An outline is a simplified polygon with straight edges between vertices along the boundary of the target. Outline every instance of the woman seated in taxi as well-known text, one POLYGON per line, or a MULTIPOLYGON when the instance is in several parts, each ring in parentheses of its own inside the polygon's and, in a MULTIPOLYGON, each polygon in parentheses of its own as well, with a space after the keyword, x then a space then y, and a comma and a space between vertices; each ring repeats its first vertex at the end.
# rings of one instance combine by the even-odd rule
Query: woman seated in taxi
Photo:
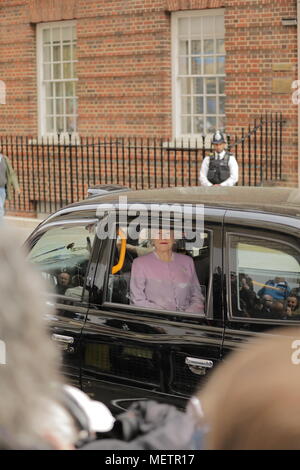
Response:
POLYGON ((130 292, 131 304, 136 306, 176 311, 199 313, 203 313, 204 309, 204 300, 196 273, 193 260, 191 257, 173 251, 174 241, 174 231, 159 230, 152 242, 155 250, 151 253, 135 259, 132 266, 130 285, 130 292))

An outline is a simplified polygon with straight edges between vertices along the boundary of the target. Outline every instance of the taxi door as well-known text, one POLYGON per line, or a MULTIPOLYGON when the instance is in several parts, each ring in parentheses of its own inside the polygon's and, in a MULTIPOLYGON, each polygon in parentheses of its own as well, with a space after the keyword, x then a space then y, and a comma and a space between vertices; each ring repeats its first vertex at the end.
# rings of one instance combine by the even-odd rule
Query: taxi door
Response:
POLYGON ((43 226, 27 241, 29 252, 28 260, 41 274, 51 293, 47 295, 47 303, 51 308, 50 313, 45 309, 44 315, 50 330, 51 336, 62 352, 62 370, 69 383, 75 386, 81 387, 80 377, 81 359, 80 339, 83 326, 86 319, 88 307, 87 273, 88 273, 94 237, 94 232, 93 228, 98 220, 94 219, 87 219, 74 221, 53 222, 43 226))
MULTIPOLYGON (((82 368, 82 389, 92 397, 103 400, 115 413, 125 408, 133 401, 143 399, 153 399, 182 406, 186 398, 191 395, 218 362, 220 358, 223 335, 222 290, 222 219, 224 211, 217 209, 206 209, 203 237, 203 246, 197 250, 190 247, 187 255, 193 257, 195 267, 205 298, 205 311, 198 314, 191 314, 137 307, 130 303, 130 267, 136 254, 127 249, 123 260, 121 270, 113 275, 113 268, 117 267, 122 257, 122 241, 108 238, 99 242, 99 252, 96 272, 92 290, 91 302, 82 336, 83 357, 82 368)), ((181 245, 178 249, 186 249, 181 245)), ((127 238, 127 248, 130 244, 127 238)))

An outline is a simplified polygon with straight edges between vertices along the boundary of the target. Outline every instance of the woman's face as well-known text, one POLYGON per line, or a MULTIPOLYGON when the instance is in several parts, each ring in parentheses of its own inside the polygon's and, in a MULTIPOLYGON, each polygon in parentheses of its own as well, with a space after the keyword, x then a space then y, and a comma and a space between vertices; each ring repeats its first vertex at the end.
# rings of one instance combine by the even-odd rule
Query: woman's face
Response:
POLYGON ((173 231, 165 230, 159 230, 153 240, 153 242, 156 252, 160 253, 164 253, 172 251, 172 249, 174 242, 174 235, 173 231))

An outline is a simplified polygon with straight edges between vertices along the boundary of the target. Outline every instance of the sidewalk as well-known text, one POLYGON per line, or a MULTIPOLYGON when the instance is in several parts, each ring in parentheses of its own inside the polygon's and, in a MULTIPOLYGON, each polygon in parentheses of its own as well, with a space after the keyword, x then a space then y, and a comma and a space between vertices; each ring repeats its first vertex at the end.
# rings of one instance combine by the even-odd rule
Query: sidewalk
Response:
POLYGON ((20 217, 8 216, 4 216, 5 223, 9 226, 11 227, 15 227, 20 237, 21 242, 23 243, 32 232, 35 228, 43 219, 32 218, 20 217))

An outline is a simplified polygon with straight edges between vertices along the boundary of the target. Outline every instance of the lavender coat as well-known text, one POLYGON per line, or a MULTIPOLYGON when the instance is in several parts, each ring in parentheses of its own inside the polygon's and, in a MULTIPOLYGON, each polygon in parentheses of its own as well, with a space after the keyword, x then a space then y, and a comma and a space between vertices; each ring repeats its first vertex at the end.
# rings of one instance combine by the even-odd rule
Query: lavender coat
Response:
POLYGON ((179 254, 174 252, 172 261, 168 262, 161 261, 155 252, 135 259, 132 265, 130 288, 130 293, 131 303, 137 306, 154 308, 167 310, 199 313, 203 313, 204 309, 204 301, 200 286, 195 270, 193 259, 187 255, 179 254))

